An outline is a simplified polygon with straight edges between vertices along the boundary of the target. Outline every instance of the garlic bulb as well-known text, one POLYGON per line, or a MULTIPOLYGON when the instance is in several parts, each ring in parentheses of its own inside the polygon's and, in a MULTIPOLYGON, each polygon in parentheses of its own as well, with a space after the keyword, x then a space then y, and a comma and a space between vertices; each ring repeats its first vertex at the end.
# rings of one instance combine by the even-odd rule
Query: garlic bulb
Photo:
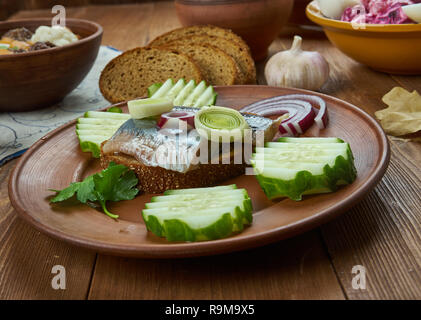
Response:
POLYGON ((326 60, 318 52, 304 51, 301 48, 302 38, 298 36, 295 36, 291 49, 286 51, 279 52, 270 58, 265 67, 265 77, 268 85, 275 86, 281 86, 299 88, 311 90, 316 90, 323 86, 329 76, 329 66, 326 60))

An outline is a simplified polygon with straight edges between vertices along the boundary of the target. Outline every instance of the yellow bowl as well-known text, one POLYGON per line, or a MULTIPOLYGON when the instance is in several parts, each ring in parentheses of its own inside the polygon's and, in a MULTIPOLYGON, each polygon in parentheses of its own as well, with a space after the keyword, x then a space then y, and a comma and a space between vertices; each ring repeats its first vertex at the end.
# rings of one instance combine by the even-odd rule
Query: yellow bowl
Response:
POLYGON ((382 25, 373 24, 355 25, 349 22, 345 22, 327 18, 322 15, 315 1, 313 1, 307 6, 306 11, 307 17, 315 23, 323 27, 324 32, 333 45, 334 45, 344 53, 355 60, 372 68, 379 71, 395 74, 421 74, 421 24, 404 24, 382 25))

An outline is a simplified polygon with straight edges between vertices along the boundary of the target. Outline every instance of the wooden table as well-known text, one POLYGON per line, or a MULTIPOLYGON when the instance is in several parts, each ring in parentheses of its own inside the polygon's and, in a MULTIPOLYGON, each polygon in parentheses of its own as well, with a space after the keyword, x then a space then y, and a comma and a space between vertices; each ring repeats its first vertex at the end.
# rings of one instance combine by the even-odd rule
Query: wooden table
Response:
MULTIPOLYGON (((41 234, 17 217, 9 201, 7 187, 9 175, 17 160, 11 161, 0 168, 0 299, 7 299, 387 299, 421 299, 421 151, 420 144, 391 138, 392 160, 386 174, 378 186, 359 204, 339 218, 315 230, 285 241, 257 249, 220 256, 178 260, 146 260, 112 257, 74 247, 41 234), (54 265, 62 265, 66 267, 67 285, 66 290, 54 290, 51 286, 51 270, 54 265), (367 289, 355 290, 352 286, 352 268, 356 265, 365 266, 367 273, 367 289)), ((385 107, 380 98, 396 85, 421 92, 421 77, 399 77, 375 72, 349 59, 332 46, 322 34, 305 34, 304 49, 319 50, 328 60, 332 68, 330 81, 322 91, 355 104, 371 114, 385 107)), ((144 45, 152 38, 179 25, 171 1, 133 5, 105 6, 91 6, 67 9, 68 16, 96 21, 104 27, 103 44, 113 46, 121 50, 144 45)), ((286 33, 271 46, 271 53, 287 48, 291 41, 291 33, 286 33)), ((44 16, 51 16, 49 10, 17 12, 11 19, 44 16)), ((258 66, 260 83, 264 84, 263 63, 258 66)))

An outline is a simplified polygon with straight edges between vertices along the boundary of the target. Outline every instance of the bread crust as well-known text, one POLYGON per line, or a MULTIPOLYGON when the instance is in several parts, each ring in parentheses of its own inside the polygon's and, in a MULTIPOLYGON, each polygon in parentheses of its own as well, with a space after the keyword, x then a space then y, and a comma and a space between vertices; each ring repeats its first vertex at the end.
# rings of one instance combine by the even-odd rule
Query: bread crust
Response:
POLYGON ((236 34, 230 29, 226 29, 211 25, 200 25, 198 26, 183 27, 172 30, 161 35, 152 40, 148 45, 155 46, 161 46, 173 41, 183 38, 194 36, 214 36, 219 37, 234 43, 240 47, 240 51, 245 53, 247 62, 244 66, 245 76, 243 83, 250 84, 256 84, 256 68, 251 55, 251 50, 247 44, 240 36, 236 34))
POLYGON ((143 47, 137 47, 123 53, 110 61, 105 67, 101 73, 99 81, 99 87, 102 94, 106 99, 112 103, 116 103, 144 96, 146 96, 148 87, 154 83, 163 82, 170 78, 176 79, 185 78, 186 82, 193 79, 197 83, 201 81, 203 77, 199 68, 195 62, 189 56, 169 48, 143 47), (165 70, 166 66, 159 63, 163 64, 170 59, 178 61, 185 68, 181 68, 178 72, 172 68, 165 70), (156 63, 152 64, 142 60, 146 57, 146 59, 158 57, 156 63), (132 64, 130 64, 130 68, 126 68, 125 64, 128 60, 132 60, 132 64), (163 69, 158 73, 155 69, 163 69), (186 65, 189 70, 186 70, 186 65), (124 77, 124 80, 119 79, 124 77))
POLYGON ((182 44, 175 41, 165 44, 164 48, 169 48, 187 55, 192 58, 199 68, 205 81, 210 85, 234 85, 240 81, 240 75, 241 71, 238 65, 231 56, 230 56, 222 50, 212 45, 206 44, 182 44))

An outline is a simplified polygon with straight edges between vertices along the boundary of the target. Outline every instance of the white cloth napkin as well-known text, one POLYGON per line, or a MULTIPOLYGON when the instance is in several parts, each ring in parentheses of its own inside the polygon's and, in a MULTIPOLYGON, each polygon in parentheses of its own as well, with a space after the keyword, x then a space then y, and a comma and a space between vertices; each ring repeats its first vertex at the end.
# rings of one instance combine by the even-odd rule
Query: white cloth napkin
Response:
POLYGON ((65 123, 82 115, 85 111, 98 109, 106 107, 110 104, 101 95, 98 85, 99 76, 106 64, 113 58, 121 53, 112 47, 101 46, 96 60, 91 70, 81 84, 68 95, 59 103, 50 107, 38 110, 27 112, 0 112, 0 166, 9 160, 21 155, 35 142, 50 131, 65 123))

